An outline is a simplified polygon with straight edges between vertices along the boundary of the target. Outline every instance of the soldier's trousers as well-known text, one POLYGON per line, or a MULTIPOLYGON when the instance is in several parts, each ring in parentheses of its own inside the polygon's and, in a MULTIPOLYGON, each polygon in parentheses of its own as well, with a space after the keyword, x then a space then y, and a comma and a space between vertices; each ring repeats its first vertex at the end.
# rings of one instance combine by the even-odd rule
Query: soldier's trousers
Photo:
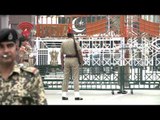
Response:
POLYGON ((68 87, 69 81, 71 77, 71 74, 72 72, 72 76, 74 84, 74 91, 79 91, 79 68, 78 59, 76 58, 65 58, 64 63, 64 77, 62 85, 62 90, 63 92, 67 92, 68 91, 68 87))

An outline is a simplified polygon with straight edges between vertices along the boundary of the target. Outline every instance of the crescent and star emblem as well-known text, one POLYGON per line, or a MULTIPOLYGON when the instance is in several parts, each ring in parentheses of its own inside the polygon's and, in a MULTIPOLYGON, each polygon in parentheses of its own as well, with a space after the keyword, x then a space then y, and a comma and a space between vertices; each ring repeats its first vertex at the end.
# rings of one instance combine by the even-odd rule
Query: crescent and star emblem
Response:
MULTIPOLYGON (((76 27, 76 21, 79 17, 75 18, 74 18, 72 22, 72 28, 75 32, 80 33, 82 32, 87 28, 79 29, 76 27)), ((81 19, 78 23, 78 26, 84 26, 84 23, 81 19)))

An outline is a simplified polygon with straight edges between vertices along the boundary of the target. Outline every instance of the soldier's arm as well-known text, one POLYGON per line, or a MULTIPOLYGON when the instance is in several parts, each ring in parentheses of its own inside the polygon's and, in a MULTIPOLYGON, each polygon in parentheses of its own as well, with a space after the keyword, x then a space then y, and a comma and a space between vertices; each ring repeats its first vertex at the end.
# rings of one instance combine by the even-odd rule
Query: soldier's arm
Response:
POLYGON ((64 67, 64 55, 65 54, 61 53, 61 62, 62 70, 64 67))
POLYGON ((84 62, 83 59, 82 50, 78 41, 77 43, 76 41, 78 52, 81 63, 81 67, 82 66, 84 62))
POLYGON ((32 96, 37 105, 47 105, 46 94, 45 96, 45 91, 42 78, 40 74, 39 75, 39 71, 37 68, 34 73, 35 76, 34 77, 33 90, 32 88, 33 92, 32 90, 32 96))
POLYGON ((62 42, 60 53, 61 61, 62 71, 64 67, 64 58, 63 47, 62 48, 63 43, 62 42))
POLYGON ((81 60, 81 66, 84 64, 82 52, 83 51, 79 50, 80 62, 81 60))

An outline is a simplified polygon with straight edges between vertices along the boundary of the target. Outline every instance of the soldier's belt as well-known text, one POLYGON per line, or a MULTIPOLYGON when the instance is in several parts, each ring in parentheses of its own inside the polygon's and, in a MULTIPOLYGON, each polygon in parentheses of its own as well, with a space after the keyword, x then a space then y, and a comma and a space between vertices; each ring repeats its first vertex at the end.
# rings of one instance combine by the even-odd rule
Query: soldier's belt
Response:
POLYGON ((66 55, 66 58, 70 58, 77 57, 76 55, 66 55))
POLYGON ((29 60, 22 60, 25 62, 29 62, 29 60))

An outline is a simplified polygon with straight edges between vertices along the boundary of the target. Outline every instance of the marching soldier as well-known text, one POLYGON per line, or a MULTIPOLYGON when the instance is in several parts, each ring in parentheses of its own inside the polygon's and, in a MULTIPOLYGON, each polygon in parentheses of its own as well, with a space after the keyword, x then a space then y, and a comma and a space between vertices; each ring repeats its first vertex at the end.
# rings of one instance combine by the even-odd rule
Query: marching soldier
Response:
POLYGON ((0 34, 0 105, 47 105, 47 101, 46 99, 45 92, 42 79, 37 68, 33 67, 28 67, 24 66, 22 67, 16 62, 16 58, 18 53, 18 43, 17 45, 18 37, 17 33, 14 29, 10 29, 6 28, 7 29, 1 29, 0 34))

